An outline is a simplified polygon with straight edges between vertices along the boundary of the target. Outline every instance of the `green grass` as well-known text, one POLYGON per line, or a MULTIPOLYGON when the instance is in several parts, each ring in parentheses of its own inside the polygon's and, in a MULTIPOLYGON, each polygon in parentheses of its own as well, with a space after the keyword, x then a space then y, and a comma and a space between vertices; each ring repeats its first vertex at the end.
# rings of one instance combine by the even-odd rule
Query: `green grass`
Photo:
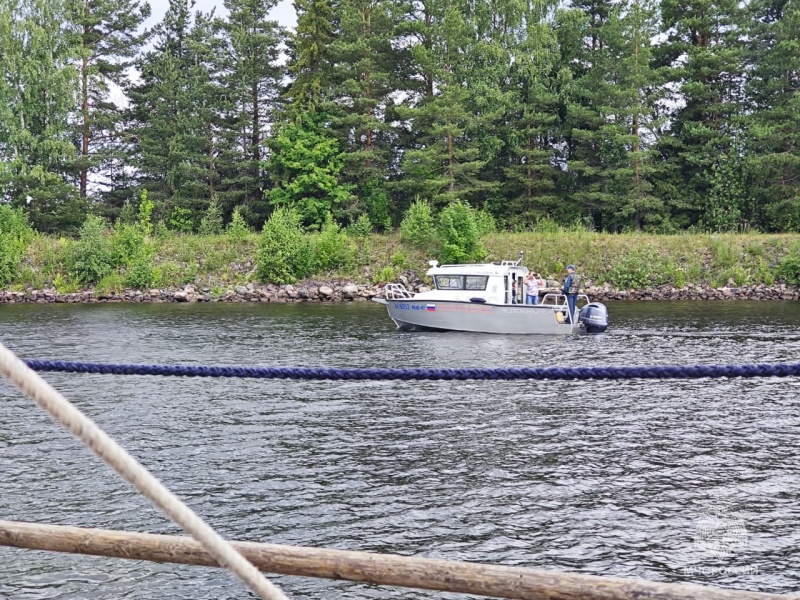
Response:
MULTIPOLYGON (((524 250, 523 264, 551 279, 562 279, 567 264, 575 263, 587 284, 607 284, 620 289, 639 289, 667 284, 679 287, 689 284, 722 286, 731 281, 736 285, 772 285, 778 282, 800 283, 800 234, 748 234, 710 235, 706 234, 654 235, 637 233, 615 234, 595 233, 577 228, 550 228, 543 232, 497 233, 483 237, 488 261, 513 260, 524 250)), ((258 234, 250 234, 240 241, 224 235, 172 235, 150 238, 155 250, 153 288, 176 288, 188 283, 220 293, 246 282, 262 283, 254 276, 258 234)), ((374 235, 358 243, 365 251, 358 253, 359 264, 345 272, 321 275, 314 277, 354 280, 359 283, 373 283, 384 280, 391 272, 398 276, 406 267, 422 275, 428 268, 428 260, 438 258, 434 249, 425 250, 404 245, 397 233, 385 235, 374 235)), ((72 241, 48 236, 37 236, 29 246, 10 289, 54 287, 60 290, 75 290, 73 279, 64 266, 72 241)), ((112 274, 98 286, 108 291, 120 289, 120 278, 112 274)))

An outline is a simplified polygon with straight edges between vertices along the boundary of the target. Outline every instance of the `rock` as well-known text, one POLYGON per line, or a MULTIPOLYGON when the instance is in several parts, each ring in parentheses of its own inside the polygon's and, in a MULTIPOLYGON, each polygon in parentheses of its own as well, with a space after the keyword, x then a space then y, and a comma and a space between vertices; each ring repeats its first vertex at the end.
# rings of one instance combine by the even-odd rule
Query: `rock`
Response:
POLYGON ((249 291, 247 287, 243 286, 236 286, 235 291, 237 295, 243 296, 247 295, 249 291))
POLYGON ((323 285, 319 287, 319 292, 322 296, 329 297, 333 296, 334 290, 328 286, 327 285, 323 285))
POLYGON ((343 285, 342 290, 341 290, 343 294, 346 294, 351 296, 357 294, 359 290, 357 286, 352 284, 348 284, 344 286, 343 285))
POLYGON ((188 300, 188 294, 184 291, 179 291, 174 293, 173 297, 176 302, 187 302, 188 300))

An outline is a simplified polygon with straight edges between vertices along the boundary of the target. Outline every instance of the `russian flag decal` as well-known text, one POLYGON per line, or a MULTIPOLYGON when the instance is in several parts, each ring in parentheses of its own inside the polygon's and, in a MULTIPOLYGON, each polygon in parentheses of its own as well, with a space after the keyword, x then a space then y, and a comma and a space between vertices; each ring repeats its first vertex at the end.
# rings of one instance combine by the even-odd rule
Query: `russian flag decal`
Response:
POLYGON ((435 311, 436 309, 436 305, 434 304, 427 304, 426 309, 428 311, 435 311))

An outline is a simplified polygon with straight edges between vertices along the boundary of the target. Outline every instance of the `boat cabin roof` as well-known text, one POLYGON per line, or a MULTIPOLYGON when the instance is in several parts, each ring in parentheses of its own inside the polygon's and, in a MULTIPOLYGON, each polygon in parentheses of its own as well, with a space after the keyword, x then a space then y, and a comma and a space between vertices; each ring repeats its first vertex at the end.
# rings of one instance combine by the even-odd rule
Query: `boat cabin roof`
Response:
POLYGON ((504 276, 510 273, 518 275, 527 275, 528 268, 517 264, 517 261, 503 261, 495 263, 465 264, 439 265, 432 265, 426 274, 430 277, 441 275, 466 275, 489 276, 504 276))

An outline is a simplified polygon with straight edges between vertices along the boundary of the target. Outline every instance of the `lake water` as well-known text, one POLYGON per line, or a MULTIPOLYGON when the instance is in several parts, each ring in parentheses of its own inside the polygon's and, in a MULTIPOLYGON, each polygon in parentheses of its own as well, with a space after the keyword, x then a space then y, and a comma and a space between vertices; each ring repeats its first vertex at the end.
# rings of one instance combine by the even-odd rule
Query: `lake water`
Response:
MULTIPOLYGON (((797 592, 800 569, 800 382, 795 378, 645 381, 503 382, 339 382, 269 381, 44 373, 45 378, 90 416, 227 538, 425 556, 676 582, 682 581, 782 593, 797 592), (715 551, 722 534, 709 526, 728 527, 729 552, 715 551)), ((362 367, 462 367, 696 364, 800 361, 799 303, 612 303, 610 332, 598 336, 538 337, 398 332, 380 305, 1 305, 0 337, 21 358, 129 363, 362 367)), ((0 518, 160 533, 177 533, 177 529, 8 382, 0 382, 0 518)), ((0 599, 251 598, 242 584, 221 570, 0 548, 0 599)), ((459 598, 463 596, 291 577, 274 577, 290 598, 459 598)))

